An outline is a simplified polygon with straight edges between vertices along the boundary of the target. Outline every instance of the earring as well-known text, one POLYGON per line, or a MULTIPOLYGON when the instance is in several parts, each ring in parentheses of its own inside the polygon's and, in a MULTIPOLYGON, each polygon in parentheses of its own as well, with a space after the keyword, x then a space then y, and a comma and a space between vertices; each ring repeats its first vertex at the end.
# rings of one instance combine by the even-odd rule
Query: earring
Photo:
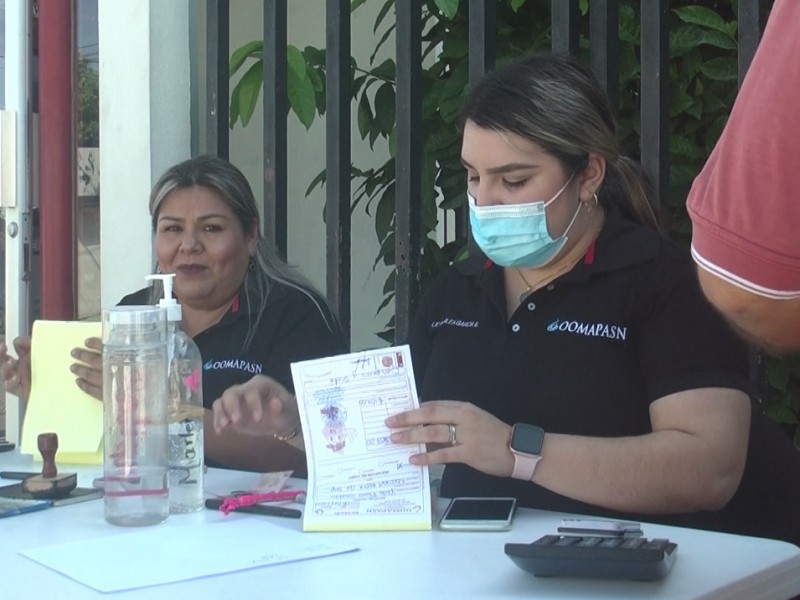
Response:
POLYGON ((156 273, 160 274, 162 273, 162 269, 160 264, 157 264, 156 269, 156 273))
POLYGON ((594 202, 594 203, 589 206, 588 205, 587 214, 592 215, 599 204, 599 202, 598 197, 596 193, 593 193, 592 195, 594 202))
POLYGON ((256 266, 255 261, 253 256, 251 256, 250 255, 248 268, 250 272, 254 272, 256 270, 256 266))

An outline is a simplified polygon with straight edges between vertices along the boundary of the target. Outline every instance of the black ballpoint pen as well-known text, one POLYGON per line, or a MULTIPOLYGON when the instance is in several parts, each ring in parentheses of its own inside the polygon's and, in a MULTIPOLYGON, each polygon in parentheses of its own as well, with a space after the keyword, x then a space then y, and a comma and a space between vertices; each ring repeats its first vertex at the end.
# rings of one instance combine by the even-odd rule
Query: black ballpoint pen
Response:
MULTIPOLYGON (((256 514, 266 516, 273 516, 291 518, 299 518, 303 515, 301 510, 280 506, 276 506, 261 504, 255 504, 253 505, 236 507, 233 512, 256 514)), ((211 509, 219 509, 223 502, 223 499, 206 499, 205 504, 206 508, 211 509)))
POLYGON ((32 472, 10 471, 0 471, 0 478, 12 480, 24 480, 28 478, 33 476, 40 475, 42 472, 32 472))

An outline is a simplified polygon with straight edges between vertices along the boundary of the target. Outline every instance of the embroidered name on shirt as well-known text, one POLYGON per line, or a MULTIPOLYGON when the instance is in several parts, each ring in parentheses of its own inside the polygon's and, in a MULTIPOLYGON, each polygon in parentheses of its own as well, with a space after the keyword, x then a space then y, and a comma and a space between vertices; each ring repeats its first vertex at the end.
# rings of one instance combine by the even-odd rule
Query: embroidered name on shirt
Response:
POLYGON ((591 337, 601 337, 619 340, 625 340, 627 335, 627 327, 600 323, 584 323, 576 321, 561 321, 557 319, 548 325, 547 330, 551 332, 559 331, 562 332, 568 332, 591 337))
POLYGON ((260 374, 263 370, 263 365, 251 363, 241 359, 229 359, 225 360, 210 360, 205 363, 203 367, 205 371, 229 369, 234 369, 243 371, 254 374, 260 374))
POLYGON ((479 321, 475 320, 469 321, 449 318, 445 318, 440 320, 431 322, 431 329, 436 329, 446 325, 446 326, 450 326, 462 328, 477 328, 479 325, 479 321))

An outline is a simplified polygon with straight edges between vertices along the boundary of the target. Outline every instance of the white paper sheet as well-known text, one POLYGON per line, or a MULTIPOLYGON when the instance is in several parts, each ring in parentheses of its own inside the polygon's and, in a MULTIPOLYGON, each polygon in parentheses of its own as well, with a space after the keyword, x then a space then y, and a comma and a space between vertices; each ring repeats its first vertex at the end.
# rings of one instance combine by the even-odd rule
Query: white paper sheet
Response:
POLYGON ((383 422, 387 417, 419 406, 408 346, 400 346, 296 363, 292 363, 292 372, 300 413, 308 465, 308 487, 303 526, 305 531, 386 530, 431 530, 431 498, 428 468, 409 464, 410 455, 425 452, 424 444, 396 445, 389 440, 390 431, 383 422))
POLYGON ((193 526, 157 526, 130 533, 23 550, 19 553, 100 592, 113 592, 152 586, 266 566, 350 552, 358 548, 332 544, 252 518, 235 518, 229 521, 193 526), (126 563, 121 557, 136 556, 136 569, 122 568, 126 563), (180 547, 181 560, 175 560, 175 547, 180 547))

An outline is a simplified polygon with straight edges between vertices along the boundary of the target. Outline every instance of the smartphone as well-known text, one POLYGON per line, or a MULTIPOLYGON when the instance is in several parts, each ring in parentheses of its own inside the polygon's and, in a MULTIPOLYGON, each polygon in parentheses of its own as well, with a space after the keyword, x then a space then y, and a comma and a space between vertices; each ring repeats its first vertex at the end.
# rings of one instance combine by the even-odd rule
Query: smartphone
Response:
POLYGON ((505 531, 511 528, 516 510, 517 502, 515 498, 509 497, 456 497, 451 500, 439 523, 439 528, 443 530, 464 531, 505 531))
POLYGON ((637 522, 596 519, 577 519, 563 519, 561 525, 558 529, 558 533, 577 534, 599 537, 637 537, 642 535, 641 525, 637 522))

